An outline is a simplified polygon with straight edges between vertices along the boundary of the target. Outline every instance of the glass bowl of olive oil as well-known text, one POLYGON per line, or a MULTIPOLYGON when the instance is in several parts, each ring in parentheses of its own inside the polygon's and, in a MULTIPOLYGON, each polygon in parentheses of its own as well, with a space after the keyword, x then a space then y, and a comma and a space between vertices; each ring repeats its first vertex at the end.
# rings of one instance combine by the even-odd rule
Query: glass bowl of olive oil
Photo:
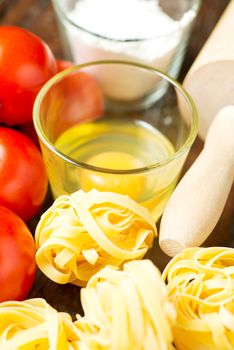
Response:
POLYGON ((142 205, 148 208, 156 222, 160 216, 176 184, 185 160, 197 134, 198 120, 195 106, 191 98, 179 83, 155 68, 131 62, 115 61, 96 61, 72 67, 58 74, 47 83, 40 92, 34 105, 34 123, 39 139, 50 182, 52 192, 55 198, 63 194, 70 194, 80 189, 87 191, 94 189, 127 195, 142 205), (118 75, 118 83, 114 87, 112 82, 117 82, 111 78, 118 75))

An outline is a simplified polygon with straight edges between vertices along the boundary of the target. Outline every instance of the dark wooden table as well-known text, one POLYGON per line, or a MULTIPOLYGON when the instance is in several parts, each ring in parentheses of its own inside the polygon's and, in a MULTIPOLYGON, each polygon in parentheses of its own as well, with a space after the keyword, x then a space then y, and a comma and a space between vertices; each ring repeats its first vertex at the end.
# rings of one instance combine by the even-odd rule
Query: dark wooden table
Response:
MULTIPOLYGON (((0 0, 0 25, 15 25, 24 27, 37 34, 47 42, 56 56, 62 58, 63 54, 55 17, 50 0, 0 0)), ((201 9, 194 28, 180 77, 181 81, 210 33, 228 2, 228 0, 203 0, 201 9)), ((80 311, 79 292, 79 288, 71 285, 62 286, 52 282, 38 271, 36 281, 34 287, 30 293, 30 297, 43 297, 53 306, 59 310, 70 312, 73 316, 80 311)), ((229 246, 234 247, 234 188, 233 188, 228 200, 221 218, 210 238, 205 242, 204 246, 229 246)), ((160 250, 156 243, 153 249, 149 252, 148 256, 153 260, 161 270, 169 260, 160 250)), ((185 170, 190 166, 199 153, 202 147, 201 141, 197 140, 192 149, 186 163, 185 170)), ((45 209, 52 200, 49 193, 44 208, 45 209)), ((33 228, 38 218, 36 218, 30 223, 30 227, 33 228)))

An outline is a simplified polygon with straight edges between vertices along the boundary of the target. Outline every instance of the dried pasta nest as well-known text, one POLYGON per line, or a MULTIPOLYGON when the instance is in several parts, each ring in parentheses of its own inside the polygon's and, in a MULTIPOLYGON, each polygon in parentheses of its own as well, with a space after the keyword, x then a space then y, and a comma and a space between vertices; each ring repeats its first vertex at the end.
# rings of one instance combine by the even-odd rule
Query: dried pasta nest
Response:
POLYGON ((132 349, 137 350, 166 350, 173 349, 172 342, 172 325, 175 319, 175 312, 173 306, 167 300, 167 294, 165 285, 162 280, 158 270, 151 261, 147 260, 141 261, 133 261, 129 262, 124 265, 123 272, 113 267, 106 267, 92 277, 85 288, 81 290, 81 300, 85 315, 83 318, 79 317, 76 323, 82 343, 86 345, 85 349, 126 350, 132 349))
POLYGON ((214 247, 209 248, 192 248, 186 249, 169 263, 163 274, 163 278, 167 283, 168 294, 176 309, 177 315, 177 320, 173 330, 175 344, 178 350, 230 350, 234 349, 234 249, 230 248, 214 247))
POLYGON ((64 284, 69 282, 81 286, 86 284, 90 277, 106 265, 120 266, 126 261, 142 258, 151 246, 156 233, 156 229, 154 221, 151 215, 147 209, 141 206, 127 196, 109 192, 101 192, 93 190, 87 193, 81 190, 69 195, 64 195, 55 200, 54 204, 43 214, 37 227, 35 236, 37 251, 36 256, 36 260, 39 267, 49 278, 56 282, 64 284))
POLYGON ((54 309, 43 299, 31 299, 23 302, 5 302, 0 304, 0 349, 5 350, 14 350, 18 349, 23 350, 43 350, 47 349, 60 350, 80 350, 77 329, 72 321, 71 317, 66 313, 59 313, 54 309))

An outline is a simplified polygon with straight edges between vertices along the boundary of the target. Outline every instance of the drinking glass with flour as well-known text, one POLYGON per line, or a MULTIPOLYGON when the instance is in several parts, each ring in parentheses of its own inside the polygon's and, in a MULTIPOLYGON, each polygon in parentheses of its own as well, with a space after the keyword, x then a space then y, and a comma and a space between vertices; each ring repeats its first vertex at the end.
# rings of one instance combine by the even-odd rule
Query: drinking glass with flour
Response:
MULTIPOLYGON (((55 9, 58 16, 66 57, 78 64, 99 60, 114 60, 131 61, 149 65, 170 75, 174 78, 177 78, 184 55, 186 46, 193 22, 199 9, 200 0, 52 0, 55 9)), ((92 72, 104 86, 106 93, 114 100, 129 99, 133 100, 143 96, 151 89, 154 83, 139 72, 139 87, 134 86, 131 77, 125 72, 125 90, 120 92, 119 76, 123 76, 122 72, 115 71, 115 74, 107 72, 99 67, 94 67, 92 72)))

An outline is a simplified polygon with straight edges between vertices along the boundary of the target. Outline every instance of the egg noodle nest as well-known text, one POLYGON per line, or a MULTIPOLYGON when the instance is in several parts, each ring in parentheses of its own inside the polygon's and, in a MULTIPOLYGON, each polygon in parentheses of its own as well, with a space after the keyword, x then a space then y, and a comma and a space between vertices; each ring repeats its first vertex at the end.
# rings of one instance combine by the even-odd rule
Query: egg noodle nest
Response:
POLYGON ((210 248, 194 248, 186 249, 170 261, 165 270, 162 276, 165 282, 166 280, 169 300, 173 302, 177 313, 177 319, 173 331, 175 345, 178 350, 234 350, 234 249, 230 248, 214 247, 210 248))
POLYGON ((109 192, 101 192, 94 190, 87 192, 80 190, 70 195, 63 195, 56 199, 54 203, 42 216, 37 227, 35 237, 37 251, 36 258, 37 265, 49 278, 58 283, 72 283, 76 285, 82 286, 86 285, 87 281, 98 271, 106 265, 121 266, 124 262, 135 259, 139 259, 143 257, 151 246, 156 235, 156 229, 154 221, 149 211, 127 196, 109 192))

